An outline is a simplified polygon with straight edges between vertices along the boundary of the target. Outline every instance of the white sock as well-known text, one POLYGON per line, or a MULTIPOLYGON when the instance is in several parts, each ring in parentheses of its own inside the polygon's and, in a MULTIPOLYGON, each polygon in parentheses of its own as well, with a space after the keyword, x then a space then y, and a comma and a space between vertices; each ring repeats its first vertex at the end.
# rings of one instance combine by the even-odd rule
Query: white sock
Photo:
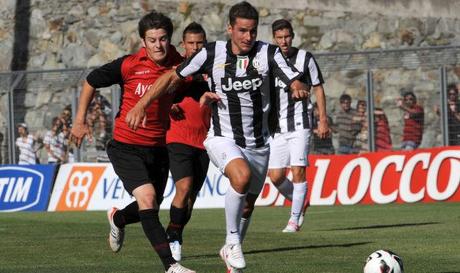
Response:
POLYGON ((298 224, 298 221, 303 209, 304 203, 306 197, 307 189, 307 182, 305 181, 303 182, 297 183, 293 183, 293 195, 291 209, 291 214, 290 221, 292 221, 298 224))
POLYGON ((243 211, 243 208, 245 201, 246 194, 241 194, 235 191, 230 184, 226 193, 225 200, 225 205, 226 227, 226 244, 235 244, 240 243, 240 229, 239 229, 243 211))
POLYGON ((293 197, 293 183, 286 177, 282 183, 278 186, 277 187, 278 191, 287 199, 290 201, 292 201, 293 197))
POLYGON ((240 223, 240 237, 241 243, 243 242, 248 228, 251 220, 251 217, 247 218, 243 218, 242 216, 240 223))

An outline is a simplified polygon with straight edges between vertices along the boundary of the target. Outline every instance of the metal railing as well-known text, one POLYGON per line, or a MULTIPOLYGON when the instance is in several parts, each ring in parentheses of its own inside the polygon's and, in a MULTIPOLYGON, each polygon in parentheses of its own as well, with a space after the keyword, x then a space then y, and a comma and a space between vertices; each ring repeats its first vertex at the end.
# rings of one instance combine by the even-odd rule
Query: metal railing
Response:
MULTIPOLYGON (((402 135, 403 127, 403 112, 393 103, 400 95, 400 88, 409 88, 414 91, 425 110, 424 139, 420 147, 429 147, 447 145, 451 142, 449 134, 449 101, 447 95, 447 83, 459 82, 460 70, 460 46, 444 46, 442 47, 410 48, 390 50, 373 50, 356 52, 318 53, 314 55, 324 75, 327 100, 328 113, 333 119, 340 109, 339 97, 344 93, 350 94, 354 101, 361 99, 366 101, 367 143, 366 151, 376 151, 375 118, 374 113, 376 108, 380 108, 388 114, 393 148, 399 149, 399 139, 402 135), (433 109, 436 105, 440 109, 438 116, 433 109)), ((80 89, 89 69, 63 69, 59 70, 0 72, 0 164, 17 163, 17 153, 15 142, 17 136, 16 123, 26 122, 30 132, 42 138, 51 127, 52 118, 59 115, 66 105, 70 105, 74 118, 80 89)), ((111 105, 109 123, 113 125, 113 120, 118 108, 120 90, 118 86, 99 90, 111 105)), ((87 143, 80 149, 73 152, 76 161, 98 161, 100 147, 94 148, 95 144, 87 143)), ((46 151, 42 150, 38 154, 42 162, 46 162, 46 151)), ((337 140, 338 136, 334 133, 333 141, 336 151, 338 145, 337 140)), ((106 129, 111 131, 111 126, 106 129)))

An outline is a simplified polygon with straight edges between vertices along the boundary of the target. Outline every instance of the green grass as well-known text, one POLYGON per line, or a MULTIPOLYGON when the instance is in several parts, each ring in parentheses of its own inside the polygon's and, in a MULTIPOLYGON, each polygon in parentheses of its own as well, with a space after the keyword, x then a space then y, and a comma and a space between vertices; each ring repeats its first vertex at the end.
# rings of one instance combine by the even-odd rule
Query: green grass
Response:
MULTIPOLYGON (((432 204, 314 207, 309 208, 304 226, 300 233, 292 234, 280 233, 287 221, 289 209, 260 207, 256 209, 243 249, 248 266, 244 273, 308 273, 360 273, 368 253, 383 248, 393 250, 403 258, 406 273, 460 273, 460 203, 430 203, 432 204)), ((148 243, 139 224, 128 226, 124 248, 117 254, 110 252, 106 239, 108 228, 104 212, 86 212, 82 213, 0 213, 0 273, 43 273, 47 272, 74 273, 109 273, 163 272, 160 261, 148 243)), ((192 220, 185 231, 182 263, 200 273, 225 272, 224 266, 217 253, 224 241, 224 218, 222 209, 195 210, 192 220)), ((162 222, 167 223, 168 211, 161 211, 162 222)))

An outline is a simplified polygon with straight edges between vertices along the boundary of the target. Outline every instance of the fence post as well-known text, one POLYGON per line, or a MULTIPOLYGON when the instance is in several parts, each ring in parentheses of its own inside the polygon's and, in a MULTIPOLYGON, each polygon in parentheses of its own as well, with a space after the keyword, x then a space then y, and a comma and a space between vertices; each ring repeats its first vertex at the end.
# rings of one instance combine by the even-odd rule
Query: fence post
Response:
POLYGON ((13 94, 15 89, 19 84, 24 77, 24 72, 13 72, 12 77, 14 80, 11 85, 8 91, 8 128, 9 126, 8 135, 8 154, 9 164, 16 164, 15 160, 16 160, 15 136, 15 130, 14 105, 14 96, 13 94))
POLYGON ((449 138, 448 117, 447 92, 447 70, 445 66, 440 67, 440 81, 441 79, 440 88, 440 101, 441 103, 440 107, 441 127, 443 146, 448 146, 449 144, 449 138))
POLYGON ((373 74, 371 70, 368 70, 367 73, 366 89, 367 97, 367 105, 368 127, 368 143, 369 147, 368 147, 370 152, 374 152, 375 150, 375 133, 374 112, 375 107, 374 105, 373 84, 373 74))

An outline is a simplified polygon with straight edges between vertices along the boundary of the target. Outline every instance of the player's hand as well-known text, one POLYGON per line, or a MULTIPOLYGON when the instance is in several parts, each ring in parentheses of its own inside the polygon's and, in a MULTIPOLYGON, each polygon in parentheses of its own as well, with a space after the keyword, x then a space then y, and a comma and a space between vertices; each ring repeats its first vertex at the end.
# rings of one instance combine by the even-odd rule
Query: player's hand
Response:
POLYGON ((317 135, 322 139, 323 139, 327 137, 330 134, 331 130, 329 127, 327 122, 325 121, 320 121, 318 122, 317 135))
POLYGON ((291 95, 294 101, 298 101, 305 100, 309 98, 310 92, 308 90, 302 89, 297 89, 293 90, 291 95))
POLYGON ((173 104, 170 110, 170 115, 171 119, 176 120, 181 120, 185 119, 185 117, 183 109, 177 104, 173 104))
POLYGON ((137 127, 138 129, 140 123, 142 122, 142 124, 145 128, 145 122, 146 122, 145 118, 146 116, 145 109, 141 106, 137 104, 129 111, 125 119, 127 126, 133 130, 137 130, 137 127))
POLYGON ((203 107, 204 105, 208 105, 214 102, 220 102, 221 100, 221 99, 216 93, 207 91, 209 92, 205 92, 200 98, 200 107, 203 107))
POLYGON ((88 137, 88 141, 92 142, 93 140, 92 134, 87 124, 86 123, 78 122, 74 122, 70 134, 70 138, 71 142, 75 143, 75 145, 79 148, 86 134, 88 137))

